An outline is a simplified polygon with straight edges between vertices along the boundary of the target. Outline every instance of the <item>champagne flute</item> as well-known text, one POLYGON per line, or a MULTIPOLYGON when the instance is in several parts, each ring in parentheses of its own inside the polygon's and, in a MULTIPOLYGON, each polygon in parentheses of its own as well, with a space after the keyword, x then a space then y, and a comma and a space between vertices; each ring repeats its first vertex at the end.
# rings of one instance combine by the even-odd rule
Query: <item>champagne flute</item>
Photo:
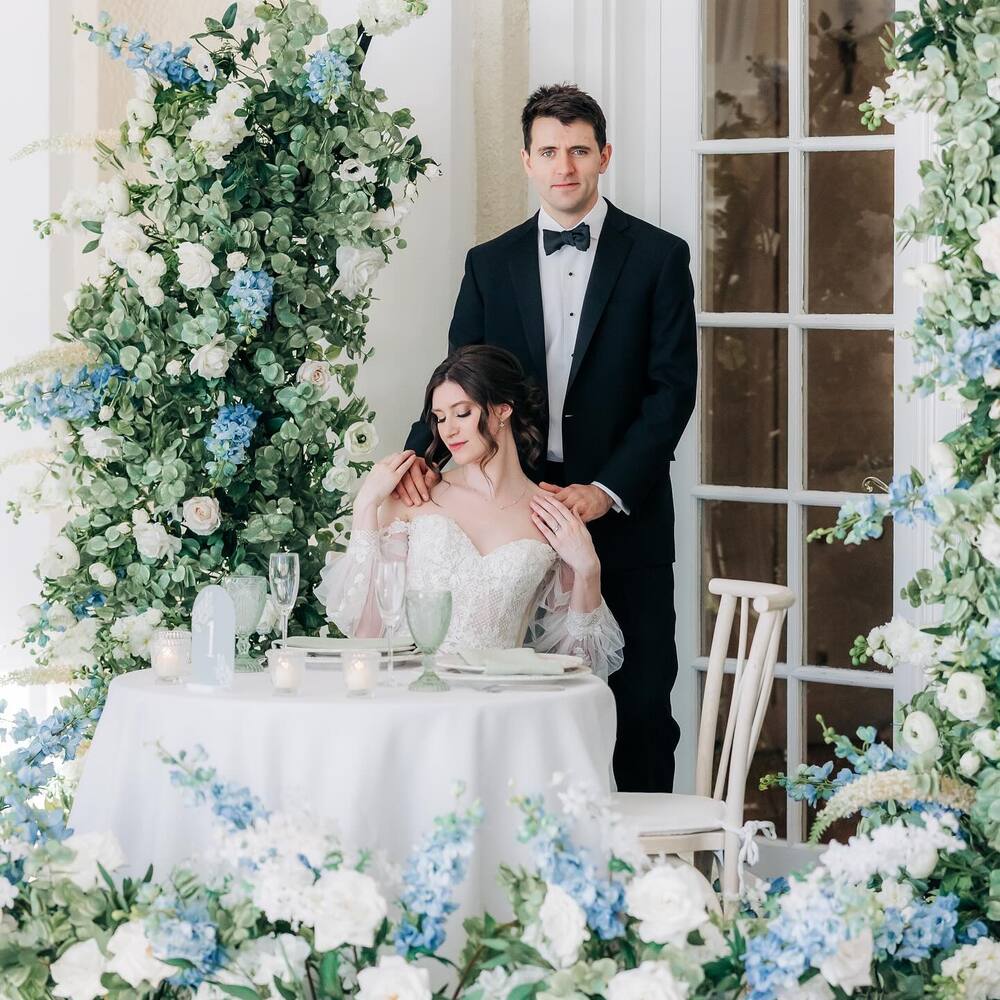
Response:
POLYGON ((288 619, 297 599, 299 583, 299 558, 297 553, 287 552, 275 552, 270 555, 269 564, 269 579, 272 597, 281 617, 282 635, 282 646, 286 645, 288 636, 288 619))
POLYGON ((406 592, 405 601, 406 617, 413 639, 423 655, 423 670, 420 676, 408 686, 412 691, 449 691, 449 685, 434 672, 434 655, 445 638, 450 624, 452 608, 452 595, 450 591, 412 590, 406 592))
POLYGON ((376 572, 376 603, 389 640, 387 683, 390 687, 395 686, 394 677, 394 650, 396 630, 401 623, 404 611, 406 564, 403 559, 388 557, 382 554, 376 572))

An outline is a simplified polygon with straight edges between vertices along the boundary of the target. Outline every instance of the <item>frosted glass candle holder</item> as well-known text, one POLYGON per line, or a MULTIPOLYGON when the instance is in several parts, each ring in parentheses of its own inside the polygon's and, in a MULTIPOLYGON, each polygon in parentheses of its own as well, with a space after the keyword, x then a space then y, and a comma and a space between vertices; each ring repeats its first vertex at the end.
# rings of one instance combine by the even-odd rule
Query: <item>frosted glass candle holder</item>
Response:
POLYGON ((190 673, 192 635, 188 629, 161 629, 154 632, 150 642, 150 655, 153 672, 158 682, 168 684, 178 683, 190 673))
POLYGON ((345 651, 342 658, 344 679, 348 695, 362 697, 371 695, 377 685, 380 657, 380 653, 376 650, 356 650, 354 651, 345 651))
POLYGON ((305 651, 280 647, 273 647, 267 651, 268 668, 275 694, 295 694, 301 685, 305 669, 305 651))

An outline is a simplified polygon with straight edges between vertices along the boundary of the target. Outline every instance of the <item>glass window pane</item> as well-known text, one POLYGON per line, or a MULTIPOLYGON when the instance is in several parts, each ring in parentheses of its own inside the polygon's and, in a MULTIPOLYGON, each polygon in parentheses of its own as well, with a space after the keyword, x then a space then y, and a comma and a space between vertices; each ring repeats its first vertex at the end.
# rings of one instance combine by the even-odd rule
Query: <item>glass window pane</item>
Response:
MULTIPOLYGON (((835 541, 829 545, 821 541, 806 544, 806 616, 805 663, 814 666, 851 667, 850 650, 856 637, 889 620, 892 616, 893 590, 892 567, 892 525, 886 520, 882 537, 857 546, 835 541)), ((816 508, 806 509, 806 530, 832 525, 836 519, 836 508, 816 508)), ((865 669, 882 670, 870 660, 865 669)))
POLYGON ((708 0, 706 4, 705 37, 706 41, 703 134, 705 138, 737 138, 788 135, 787 88, 787 0, 708 0))
MULTIPOLYGON (((702 655, 708 655, 718 609, 718 598, 708 593, 707 586, 713 576, 784 584, 786 580, 786 525, 787 511, 785 505, 714 500, 701 502, 702 556, 702 655)), ((731 654, 736 654, 738 628, 735 622, 732 633, 731 654)), ((779 658, 784 659, 784 634, 779 658)))
POLYGON ((704 308, 709 311, 787 312, 787 228, 788 194, 787 155, 775 153, 704 156, 703 289, 704 308))
POLYGON ((893 332, 889 331, 810 330, 806 334, 806 487, 813 490, 861 492, 864 478, 874 475, 888 483, 893 469, 893 332))
MULTIPOLYGON (((782 679, 774 679, 762 729, 747 781, 745 804, 745 820, 769 820, 774 822, 778 837, 785 837, 787 833, 787 794, 781 788, 772 788, 762 792, 759 788, 760 778, 771 773, 787 772, 787 721, 786 682, 782 679)), ((729 713, 733 679, 732 675, 725 675, 723 682, 716 736, 713 776, 717 773, 727 718, 729 713)), ((703 690, 705 673, 700 671, 703 690)))
MULTIPOLYGON (((858 726, 870 725, 875 727, 878 740, 892 745, 893 696, 890 690, 806 682, 803 686, 804 726, 806 736, 805 757, 807 763, 821 765, 834 760, 834 774, 846 764, 834 757, 832 747, 822 740, 822 729, 815 716, 822 716, 825 723, 839 733, 854 738, 858 726)), ((843 842, 856 832, 858 816, 838 820, 821 839, 825 843, 833 839, 843 842)), ((810 808, 807 812, 807 834, 818 811, 810 808)))
POLYGON ((787 485, 787 332, 782 329, 702 329, 702 481, 710 484, 782 488, 787 485))
MULTIPOLYGON (((810 0, 808 9, 809 81, 809 115, 807 135, 837 135, 868 134, 857 106, 864 101, 873 85, 883 86, 887 72, 880 43, 895 6, 894 0, 856 0, 846 3, 842 0, 810 0)), ((884 123, 879 132, 890 132, 892 127, 884 123)))
POLYGON ((893 151, 814 152, 807 155, 808 185, 808 250, 806 299, 808 311, 814 313, 891 313, 893 306, 893 151))

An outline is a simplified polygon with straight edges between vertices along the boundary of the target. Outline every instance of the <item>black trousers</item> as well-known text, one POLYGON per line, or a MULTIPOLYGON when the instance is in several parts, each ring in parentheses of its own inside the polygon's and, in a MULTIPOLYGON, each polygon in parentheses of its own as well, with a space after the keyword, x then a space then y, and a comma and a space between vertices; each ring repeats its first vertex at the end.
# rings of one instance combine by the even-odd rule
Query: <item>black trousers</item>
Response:
MULTIPOLYGON (((673 568, 671 564, 630 569, 602 569, 602 594, 623 631, 625 642, 623 667, 609 678, 617 709, 617 735, 613 764, 618 791, 672 791, 674 776, 674 755, 681 732, 671 713, 670 697, 678 669, 675 640, 676 619, 673 601, 673 568)), ((562 465, 549 462, 545 470, 546 481, 565 486, 562 465)), ((605 516, 628 516, 610 513, 605 516)))

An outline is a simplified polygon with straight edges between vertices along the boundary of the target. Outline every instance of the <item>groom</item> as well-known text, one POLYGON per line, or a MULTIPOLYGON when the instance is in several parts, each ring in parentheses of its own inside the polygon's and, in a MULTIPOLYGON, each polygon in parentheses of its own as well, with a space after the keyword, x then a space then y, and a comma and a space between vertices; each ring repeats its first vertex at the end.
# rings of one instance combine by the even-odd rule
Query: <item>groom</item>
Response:
MULTIPOLYGON (((694 406, 697 374, 696 330, 688 247, 682 239, 623 212, 598 195, 598 177, 607 170, 613 150, 606 140, 606 118, 596 101, 573 85, 557 85, 536 89, 522 111, 523 164, 541 202, 541 211, 519 226, 469 252, 449 334, 450 348, 485 342, 509 349, 548 394, 547 463, 537 473, 541 486, 587 520, 602 564, 602 591, 625 636, 625 664, 609 681, 617 701, 618 731, 613 766, 620 791, 666 791, 672 788, 678 728, 670 713, 670 692, 677 674, 673 601, 674 528, 669 463, 694 406)), ((427 501, 434 478, 425 465, 413 465, 396 494, 411 506, 427 501)), ((429 429, 418 421, 405 444, 422 456, 430 442, 429 429)))

